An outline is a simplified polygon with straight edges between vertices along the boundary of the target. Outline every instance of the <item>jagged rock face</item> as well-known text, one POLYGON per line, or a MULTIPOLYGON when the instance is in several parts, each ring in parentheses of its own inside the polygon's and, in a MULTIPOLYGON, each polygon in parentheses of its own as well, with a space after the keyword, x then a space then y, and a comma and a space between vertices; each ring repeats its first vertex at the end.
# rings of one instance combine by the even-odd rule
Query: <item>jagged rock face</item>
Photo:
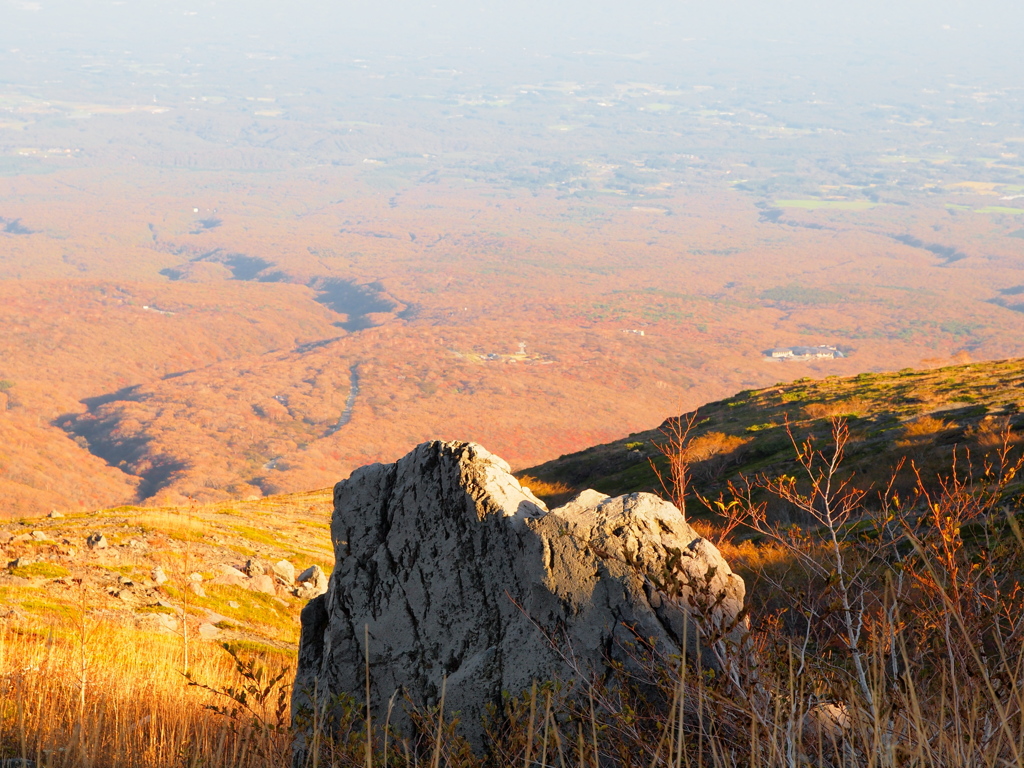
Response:
MULTIPOLYGON (((478 748, 482 741, 482 719, 487 703, 500 703, 502 691, 518 693, 537 681, 555 678, 583 681, 607 673, 610 660, 633 664, 638 636, 666 659, 683 647, 684 615, 699 620, 706 634, 739 639, 745 586, 712 545, 695 534, 675 507, 648 493, 611 498, 590 490, 551 512, 510 474, 508 464, 473 443, 424 443, 395 464, 366 466, 335 487, 332 532, 337 562, 327 593, 311 601, 304 610, 293 712, 327 701, 338 692, 364 699, 364 626, 368 630, 372 705, 381 719, 395 690, 419 705, 437 704, 446 678, 446 713, 459 715, 461 732, 478 748)), ((698 648, 693 620, 686 631, 691 658, 698 648)), ((717 665, 721 657, 702 649, 704 663, 717 665)))

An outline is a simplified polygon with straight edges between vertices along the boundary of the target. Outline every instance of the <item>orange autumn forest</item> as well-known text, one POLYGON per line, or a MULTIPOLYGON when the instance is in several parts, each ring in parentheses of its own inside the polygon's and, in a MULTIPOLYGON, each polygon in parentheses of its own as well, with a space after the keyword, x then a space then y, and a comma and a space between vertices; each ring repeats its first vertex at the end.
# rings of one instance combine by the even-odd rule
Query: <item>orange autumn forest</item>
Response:
POLYGON ((559 766, 1022 766, 1021 608, 1024 361, 1024 146, 1018 46, 1024 11, 1012 4, 902 3, 641 3, 381 3, 9 0, 0 23, 0 645, 0 766, 559 766))

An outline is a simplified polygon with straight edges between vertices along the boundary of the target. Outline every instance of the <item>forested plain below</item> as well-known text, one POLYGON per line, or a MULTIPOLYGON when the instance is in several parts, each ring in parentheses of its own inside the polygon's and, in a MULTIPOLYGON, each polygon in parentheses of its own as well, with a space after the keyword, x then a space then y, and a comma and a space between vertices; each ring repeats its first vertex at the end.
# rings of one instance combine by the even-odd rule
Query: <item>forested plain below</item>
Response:
POLYGON ((57 65, 6 52, 0 114, 0 511, 15 516, 134 503, 208 502, 327 487, 364 463, 396 459, 420 441, 436 438, 477 440, 521 469, 640 430, 714 399, 781 381, 1024 355, 1024 213, 1018 151, 1024 143, 1016 92, 949 77, 909 102, 893 93, 843 93, 818 101, 787 80, 785 108, 757 81, 729 89, 713 80, 652 81, 640 61, 593 56, 585 78, 554 80, 528 68, 512 79, 440 67, 416 77, 401 59, 344 62, 342 80, 317 72, 291 91, 287 64, 251 56, 252 82, 219 87, 178 59, 149 71, 119 56, 68 59, 65 81, 47 85, 39 74, 57 65), (844 357, 801 362, 771 361, 771 347, 835 345, 844 357))

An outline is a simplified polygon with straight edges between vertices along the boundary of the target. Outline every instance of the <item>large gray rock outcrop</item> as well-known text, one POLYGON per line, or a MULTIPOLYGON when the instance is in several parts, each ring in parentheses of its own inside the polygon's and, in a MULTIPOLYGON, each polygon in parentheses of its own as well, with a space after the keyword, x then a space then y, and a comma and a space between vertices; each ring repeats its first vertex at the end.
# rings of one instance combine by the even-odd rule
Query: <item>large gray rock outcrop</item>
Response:
POLYGON ((503 690, 518 694, 538 679, 573 679, 582 684, 607 674, 613 661, 635 666, 638 652, 668 661, 681 650, 685 630, 691 659, 697 651, 697 625, 702 633, 700 658, 713 667, 742 642, 744 585, 713 545, 695 533, 675 507, 648 493, 611 498, 590 490, 551 512, 510 474, 508 465, 479 446, 460 442, 424 443, 396 463, 363 467, 335 487, 332 526, 336 563, 327 591, 304 608, 293 713, 322 706, 339 692, 364 700, 364 627, 368 628, 372 704, 379 722, 396 690, 419 705, 437 704, 446 678, 446 713, 459 716, 461 732, 478 748, 482 741, 482 719, 487 703, 499 704, 503 690))

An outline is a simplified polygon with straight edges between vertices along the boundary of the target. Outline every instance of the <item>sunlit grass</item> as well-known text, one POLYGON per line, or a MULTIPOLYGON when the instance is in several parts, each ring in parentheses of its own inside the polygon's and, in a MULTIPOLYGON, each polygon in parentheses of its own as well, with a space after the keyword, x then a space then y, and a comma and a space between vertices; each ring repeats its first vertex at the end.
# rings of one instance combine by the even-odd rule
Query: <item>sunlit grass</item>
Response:
POLYGON ((775 200, 773 205, 780 208, 793 208, 809 210, 825 209, 830 210, 852 210, 857 211, 870 209, 879 206, 880 203, 859 200, 853 201, 845 200, 788 199, 790 200, 775 200))
POLYGON ((1024 214, 1024 209, 1002 206, 987 206, 981 208, 975 209, 975 213, 1020 215, 1024 214))

